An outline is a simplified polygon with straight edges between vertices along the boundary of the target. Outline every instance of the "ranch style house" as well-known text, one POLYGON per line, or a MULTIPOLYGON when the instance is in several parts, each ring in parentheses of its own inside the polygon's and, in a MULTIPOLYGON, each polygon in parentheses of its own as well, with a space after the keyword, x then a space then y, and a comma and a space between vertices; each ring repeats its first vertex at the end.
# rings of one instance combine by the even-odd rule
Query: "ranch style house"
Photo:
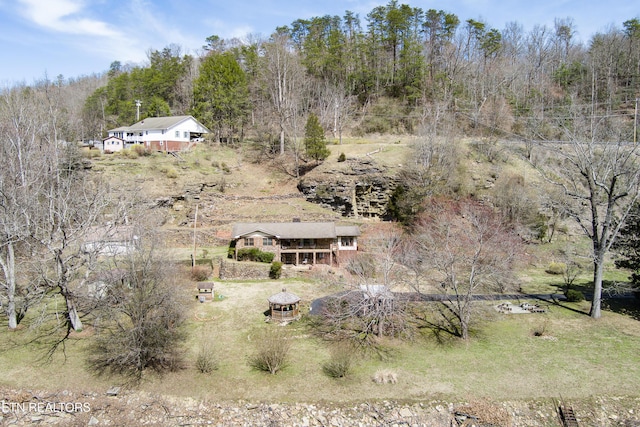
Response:
POLYGON ((197 142, 202 141, 203 135, 211 132, 191 115, 184 116, 160 117, 152 117, 146 118, 130 126, 119 127, 108 131, 108 137, 103 140, 103 152, 116 152, 137 144, 151 150, 167 152, 174 152, 191 149, 197 142))
POLYGON ((310 265, 323 264, 333 266, 341 265, 356 254, 358 248, 357 241, 360 231, 358 226, 343 226, 337 225, 333 222, 294 222, 284 223, 237 223, 233 226, 231 247, 235 247, 234 259, 237 259, 238 251, 244 248, 257 248, 263 251, 273 252, 275 255, 274 259, 288 265, 310 265))

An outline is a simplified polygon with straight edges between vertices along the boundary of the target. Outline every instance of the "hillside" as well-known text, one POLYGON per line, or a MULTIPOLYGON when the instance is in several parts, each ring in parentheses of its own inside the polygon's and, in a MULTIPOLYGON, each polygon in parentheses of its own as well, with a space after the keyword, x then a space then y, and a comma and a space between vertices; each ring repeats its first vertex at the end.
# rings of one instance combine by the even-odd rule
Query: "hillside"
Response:
MULTIPOLYGON (((498 312, 490 301, 479 304, 480 323, 468 342, 430 332, 426 326, 408 340, 381 339, 379 352, 363 353, 354 358, 352 373, 345 378, 330 378, 322 368, 332 357, 333 345, 315 334, 311 315, 288 326, 292 348, 289 365, 275 376, 256 371, 247 362, 264 330, 280 327, 265 323, 266 299, 284 287, 302 298, 302 311, 307 314, 312 300, 349 289, 354 283, 343 270, 318 268, 299 272, 298 277, 274 280, 215 280, 217 300, 201 305, 188 268, 182 268, 171 284, 185 300, 182 307, 187 317, 184 369, 162 375, 146 374, 139 385, 126 384, 121 377, 95 376, 85 361, 94 332, 92 325, 72 334, 64 349, 45 364, 39 363, 50 342, 37 333, 38 314, 31 311, 17 332, 2 331, 0 361, 3 368, 0 391, 7 402, 82 402, 90 405, 92 411, 72 414, 23 414, 6 420, 22 425, 37 422, 65 425, 127 425, 139 422, 173 425, 208 423, 216 425, 378 425, 382 424, 451 425, 457 411, 510 427, 558 426, 558 402, 571 404, 583 425, 618 426, 637 425, 640 408, 637 385, 640 380, 640 348, 637 307, 627 301, 609 301, 602 319, 594 321, 585 315, 589 303, 547 302, 545 313, 513 315, 498 312), (207 375, 196 370, 196 356, 208 344, 218 367, 207 375), (106 395, 115 386, 122 387, 117 396, 106 395)), ((158 211, 167 219, 162 228, 178 260, 187 261, 191 252, 195 214, 198 209, 197 242, 199 257, 223 255, 234 221, 321 220, 327 219, 360 224, 365 234, 386 225, 379 217, 343 216, 328 207, 309 202, 298 189, 301 180, 325 185, 327 189, 364 182, 371 177, 363 169, 392 181, 409 151, 409 141, 379 139, 332 146, 329 160, 297 179, 273 161, 256 162, 256 153, 217 146, 203 146, 178 158, 162 154, 136 157, 132 154, 93 156, 91 168, 150 215, 158 211), (346 160, 340 163, 337 156, 344 152, 346 160)), ((499 159, 485 162, 471 144, 464 145, 465 188, 482 199, 507 175, 526 176, 526 182, 539 187, 534 170, 520 160, 517 145, 504 144, 499 159)), ((529 244, 526 263, 517 275, 528 292, 555 293, 562 284, 562 278, 544 271, 567 244, 582 244, 582 237, 567 226, 552 244, 529 244)), ((588 272, 576 279, 577 287, 589 281, 588 272)))

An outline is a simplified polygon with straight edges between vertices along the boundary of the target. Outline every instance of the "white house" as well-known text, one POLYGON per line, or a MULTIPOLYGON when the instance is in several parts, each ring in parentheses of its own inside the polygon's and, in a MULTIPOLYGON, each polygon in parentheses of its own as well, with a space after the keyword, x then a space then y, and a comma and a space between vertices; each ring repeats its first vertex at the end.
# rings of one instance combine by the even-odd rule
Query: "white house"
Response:
POLYGON ((124 146, 129 146, 135 144, 142 144, 147 148, 153 150, 169 152, 179 151, 188 149, 192 147, 198 142, 202 140, 203 135, 211 132, 191 115, 186 116, 156 117, 146 118, 128 127, 119 127, 108 131, 109 135, 104 141, 103 146, 105 150, 109 150, 107 142, 113 143, 115 138, 121 139, 124 143, 124 146))
POLYGON ((125 141, 119 137, 113 136, 109 136, 103 140, 103 151, 106 152, 112 152, 110 153, 121 151, 125 148, 125 141))
POLYGON ((85 240, 82 246, 82 250, 86 253, 92 253, 111 257, 129 254, 137 248, 140 243, 140 237, 134 231, 132 226, 108 226, 95 226, 90 228, 85 235, 85 240))

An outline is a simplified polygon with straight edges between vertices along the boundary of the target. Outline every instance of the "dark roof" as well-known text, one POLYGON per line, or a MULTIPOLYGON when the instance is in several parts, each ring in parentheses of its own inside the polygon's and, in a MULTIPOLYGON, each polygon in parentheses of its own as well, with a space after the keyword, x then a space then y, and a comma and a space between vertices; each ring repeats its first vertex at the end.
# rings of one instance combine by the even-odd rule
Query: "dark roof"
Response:
POLYGON ((360 234, 358 226, 337 226, 332 222, 291 222, 287 223, 236 223, 233 228, 232 237, 235 239, 255 233, 262 233, 266 235, 274 236, 280 239, 310 239, 333 238, 340 236, 357 236, 360 234))
POLYGON ((295 304, 299 302, 300 298, 296 295, 292 293, 286 291, 284 288, 280 293, 275 294, 268 298, 269 303, 273 304, 286 305, 295 304))

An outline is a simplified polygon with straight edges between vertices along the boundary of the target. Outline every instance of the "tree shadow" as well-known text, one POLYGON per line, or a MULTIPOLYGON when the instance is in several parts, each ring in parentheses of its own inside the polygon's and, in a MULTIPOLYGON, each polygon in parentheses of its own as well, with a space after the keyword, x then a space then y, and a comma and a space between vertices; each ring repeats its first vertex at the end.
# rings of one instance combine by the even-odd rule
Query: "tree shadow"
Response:
POLYGON ((630 317, 636 320, 640 321, 640 299, 636 296, 626 296, 628 297, 605 298, 603 301, 603 310, 605 310, 630 317))
POLYGON ((566 299, 563 300, 559 298, 552 294, 547 298, 543 297, 539 295, 530 295, 531 298, 545 303, 550 307, 555 307, 564 309, 582 315, 589 316, 589 312, 586 312, 582 310, 572 307, 567 304, 566 299))

